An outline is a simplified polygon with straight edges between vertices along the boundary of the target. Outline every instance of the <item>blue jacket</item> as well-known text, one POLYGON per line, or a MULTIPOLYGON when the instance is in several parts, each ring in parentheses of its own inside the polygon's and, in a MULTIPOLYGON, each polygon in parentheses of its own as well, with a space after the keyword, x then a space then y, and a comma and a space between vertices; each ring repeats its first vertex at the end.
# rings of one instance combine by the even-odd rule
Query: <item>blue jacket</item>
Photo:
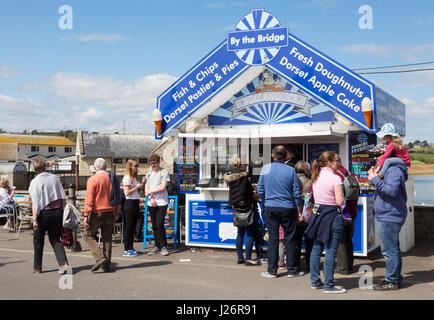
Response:
POLYGON ((322 243, 327 244, 329 240, 330 236, 331 230, 332 225, 338 213, 339 215, 338 206, 320 205, 315 214, 313 211, 308 223, 308 227, 306 228, 305 233, 306 237, 313 240, 315 239, 322 242, 322 243))
POLYGON ((265 207, 295 208, 302 205, 301 194, 297 177, 294 169, 284 163, 276 160, 275 162, 265 165, 262 169, 257 188, 258 194, 264 204, 265 207))
POLYGON ((408 178, 407 167, 403 164, 397 164, 389 167, 385 174, 384 180, 379 179, 378 177, 374 177, 371 181, 376 186, 376 192, 374 198, 374 208, 376 219, 380 221, 400 223, 404 224, 407 214, 407 208, 406 204, 407 200, 407 196, 405 187, 405 183, 408 178))

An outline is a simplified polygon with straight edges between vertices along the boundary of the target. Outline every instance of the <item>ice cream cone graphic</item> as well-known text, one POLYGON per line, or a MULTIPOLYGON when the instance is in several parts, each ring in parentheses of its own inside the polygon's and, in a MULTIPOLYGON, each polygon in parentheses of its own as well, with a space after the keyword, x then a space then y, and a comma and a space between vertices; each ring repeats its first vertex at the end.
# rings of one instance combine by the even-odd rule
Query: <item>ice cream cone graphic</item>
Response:
POLYGON ((160 136, 162 132, 162 116, 161 112, 157 109, 155 109, 152 116, 155 126, 157 133, 158 136, 160 136))
POLYGON ((362 112, 363 112, 365 117, 366 125, 369 128, 371 128, 372 111, 373 109, 372 102, 369 98, 365 97, 362 101, 362 112))

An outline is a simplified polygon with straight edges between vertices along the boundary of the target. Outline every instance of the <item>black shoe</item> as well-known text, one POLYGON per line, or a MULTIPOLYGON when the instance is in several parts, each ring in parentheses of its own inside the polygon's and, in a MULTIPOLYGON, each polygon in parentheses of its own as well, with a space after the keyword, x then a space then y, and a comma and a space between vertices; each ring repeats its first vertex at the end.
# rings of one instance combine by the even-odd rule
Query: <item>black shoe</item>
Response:
POLYGON ((244 264, 245 263, 245 259, 238 259, 237 262, 237 264, 244 264))
POLYGON ((399 285, 394 283, 383 280, 382 282, 377 285, 374 286, 373 289, 379 291, 397 290, 399 290, 399 285))
POLYGON ((104 265, 108 262, 108 259, 104 257, 100 259, 94 264, 94 265, 91 269, 91 270, 89 271, 94 272, 98 270, 104 265))

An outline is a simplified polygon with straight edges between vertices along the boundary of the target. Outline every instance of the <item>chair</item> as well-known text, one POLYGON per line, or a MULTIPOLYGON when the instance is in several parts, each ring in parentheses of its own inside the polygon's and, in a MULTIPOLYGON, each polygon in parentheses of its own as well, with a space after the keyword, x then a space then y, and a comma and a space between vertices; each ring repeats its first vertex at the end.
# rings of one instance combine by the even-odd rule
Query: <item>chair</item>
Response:
POLYGON ((28 205, 20 205, 19 215, 17 217, 18 220, 20 221, 17 233, 17 240, 19 237, 19 233, 20 233, 23 222, 27 222, 31 224, 32 218, 32 207, 28 205))
POLYGON ((11 205, 11 204, 0 200, 0 209, 5 213, 0 213, 0 218, 3 217, 4 217, 8 218, 12 216, 14 221, 14 228, 16 231, 16 213, 17 211, 15 206, 11 205))
POLYGON ((124 225, 123 224, 123 219, 122 221, 114 224, 113 229, 113 233, 115 238, 116 238, 118 231, 119 233, 119 238, 120 236, 121 245, 123 242, 123 229, 124 225))
MULTIPOLYGON (((119 238, 120 236, 121 245, 123 242, 123 220, 122 222, 114 223, 113 228, 113 236, 115 239, 119 231, 120 234, 119 238)), ((100 243, 102 238, 101 229, 98 229, 97 238, 98 236, 98 246, 100 243)))

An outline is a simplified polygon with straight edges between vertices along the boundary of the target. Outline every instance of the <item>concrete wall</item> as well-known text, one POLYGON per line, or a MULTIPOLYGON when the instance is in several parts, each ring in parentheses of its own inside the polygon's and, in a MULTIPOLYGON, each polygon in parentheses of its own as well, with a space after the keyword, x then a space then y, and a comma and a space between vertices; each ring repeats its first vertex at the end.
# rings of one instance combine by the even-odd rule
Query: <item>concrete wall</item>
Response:
POLYGON ((415 236, 416 240, 427 240, 434 241, 434 206, 414 206, 415 214, 415 236))

